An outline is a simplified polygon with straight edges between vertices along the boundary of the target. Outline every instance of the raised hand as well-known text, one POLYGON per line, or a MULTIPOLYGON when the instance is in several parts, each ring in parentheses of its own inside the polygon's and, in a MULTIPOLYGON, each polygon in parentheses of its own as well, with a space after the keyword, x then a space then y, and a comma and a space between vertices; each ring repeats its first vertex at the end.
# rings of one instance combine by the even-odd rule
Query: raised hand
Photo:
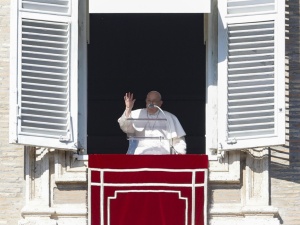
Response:
POLYGON ((133 99, 133 93, 128 92, 128 93, 125 94, 124 99, 126 109, 125 110, 125 115, 128 117, 130 114, 135 102, 135 99, 133 99))

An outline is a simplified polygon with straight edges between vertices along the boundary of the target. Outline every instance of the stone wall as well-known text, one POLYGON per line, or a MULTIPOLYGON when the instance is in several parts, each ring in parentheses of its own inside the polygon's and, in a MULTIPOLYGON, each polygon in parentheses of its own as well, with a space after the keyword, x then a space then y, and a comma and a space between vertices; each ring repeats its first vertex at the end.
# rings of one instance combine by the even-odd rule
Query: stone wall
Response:
POLYGON ((280 209, 278 217, 283 225, 298 225, 300 220, 300 214, 298 213, 300 209, 300 66, 299 68, 300 58, 299 52, 300 36, 299 34, 300 30, 299 13, 300 7, 299 0, 286 0, 286 84, 286 98, 287 103, 286 107, 287 111, 286 140, 286 146, 280 148, 272 149, 270 169, 271 187, 271 196, 270 200, 272 205, 280 209))
POLYGON ((19 225, 87 225, 87 160, 77 160, 73 152, 43 148, 26 147, 25 154, 25 166, 26 188, 27 193, 26 197, 26 203, 22 209, 22 213, 23 219, 19 220, 19 225))
POLYGON ((8 140, 9 114, 9 68, 10 30, 10 0, 1 0, 0 5, 0 225, 12 225, 17 224, 17 222, 21 217, 21 210, 25 203, 24 198, 25 193, 24 170, 23 166, 24 162, 23 156, 24 154, 23 146, 10 145, 8 140))

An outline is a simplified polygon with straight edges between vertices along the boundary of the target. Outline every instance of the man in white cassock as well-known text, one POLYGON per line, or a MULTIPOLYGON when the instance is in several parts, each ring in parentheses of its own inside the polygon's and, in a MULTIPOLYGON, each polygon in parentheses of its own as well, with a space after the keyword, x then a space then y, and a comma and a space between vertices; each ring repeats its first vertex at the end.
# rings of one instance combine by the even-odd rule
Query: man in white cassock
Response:
POLYGON ((122 116, 118 120, 121 130, 127 134, 129 141, 129 146, 127 154, 152 154, 156 155, 163 154, 185 154, 186 152, 185 132, 176 116, 160 108, 163 103, 160 92, 155 91, 151 91, 147 94, 146 101, 146 108, 134 110, 132 110, 134 106, 135 100, 132 93, 126 93, 124 97, 125 105, 125 110, 122 116))

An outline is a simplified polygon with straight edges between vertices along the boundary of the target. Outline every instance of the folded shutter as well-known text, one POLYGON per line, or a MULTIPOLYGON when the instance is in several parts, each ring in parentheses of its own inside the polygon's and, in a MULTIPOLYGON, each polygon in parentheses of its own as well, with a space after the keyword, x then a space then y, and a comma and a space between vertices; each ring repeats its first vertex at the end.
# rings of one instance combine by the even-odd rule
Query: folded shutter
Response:
POLYGON ((259 147, 284 144, 285 140, 285 104, 284 100, 285 96, 284 44, 285 38, 284 17, 285 1, 277 0, 229 0, 225 1, 219 1, 218 6, 220 15, 219 19, 218 36, 218 140, 220 149, 235 149, 259 147))
POLYGON ((17 32, 11 32, 17 36, 16 41, 17 46, 12 54, 16 56, 11 58, 16 61, 12 63, 16 66, 11 69, 12 84, 11 87, 11 107, 10 142, 27 145, 40 146, 65 149, 76 149, 80 148, 78 141, 78 72, 77 64, 78 58, 78 0, 19 0, 16 12, 17 17, 16 22, 17 32))

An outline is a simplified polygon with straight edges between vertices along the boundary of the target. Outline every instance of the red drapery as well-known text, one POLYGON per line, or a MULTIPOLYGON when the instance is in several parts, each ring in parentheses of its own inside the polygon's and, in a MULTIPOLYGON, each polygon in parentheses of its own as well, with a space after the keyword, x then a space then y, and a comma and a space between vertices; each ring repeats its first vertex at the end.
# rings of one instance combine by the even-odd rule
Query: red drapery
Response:
POLYGON ((101 155, 89 155, 89 187, 90 191, 89 202, 89 221, 90 225, 195 225, 206 225, 206 210, 207 180, 208 158, 206 155, 101 155))

